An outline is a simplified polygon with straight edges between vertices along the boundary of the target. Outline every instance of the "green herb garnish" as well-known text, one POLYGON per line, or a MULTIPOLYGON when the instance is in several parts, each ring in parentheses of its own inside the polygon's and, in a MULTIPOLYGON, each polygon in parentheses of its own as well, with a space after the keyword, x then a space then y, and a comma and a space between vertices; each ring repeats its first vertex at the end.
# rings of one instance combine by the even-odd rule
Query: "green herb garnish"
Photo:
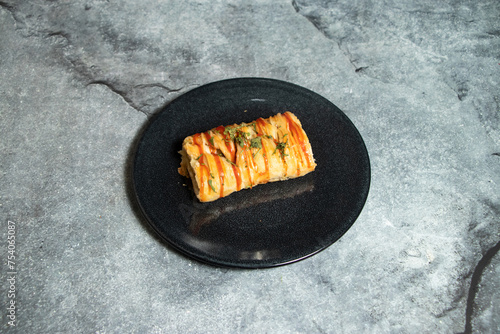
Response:
POLYGON ((281 158, 283 158, 289 154, 285 154, 284 151, 288 143, 288 139, 286 142, 278 142, 274 151, 273 152, 274 155, 278 149, 279 150, 281 155, 281 158))
MULTIPOLYGON (((252 156, 252 158, 256 158, 254 157, 260 152, 261 148, 259 148, 257 152, 255 152, 252 156)), ((263 156, 265 156, 264 153, 263 156)))
POLYGON ((231 164, 235 166, 237 166, 237 165, 227 158, 226 157, 226 161, 231 164))
POLYGON ((244 148, 245 144, 245 139, 247 138, 240 136, 236 136, 238 137, 235 137, 236 142, 240 145, 240 147, 244 148))
POLYGON ((243 124, 239 126, 229 126, 225 127, 224 134, 224 135, 229 137, 231 139, 229 140, 234 140, 240 147, 244 148, 247 141, 248 141, 247 137, 250 136, 250 133, 239 130, 244 127, 248 126, 247 124, 243 124))
POLYGON ((258 148, 261 149, 262 147, 261 137, 257 137, 252 139, 251 139, 250 143, 250 147, 254 148, 258 148))
POLYGON ((212 183, 212 180, 208 180, 208 183, 211 188, 213 191, 213 192, 217 192, 216 191, 212 183))
POLYGON ((255 133, 258 133, 257 126, 256 122, 252 122, 254 123, 251 123, 254 129, 255 133))

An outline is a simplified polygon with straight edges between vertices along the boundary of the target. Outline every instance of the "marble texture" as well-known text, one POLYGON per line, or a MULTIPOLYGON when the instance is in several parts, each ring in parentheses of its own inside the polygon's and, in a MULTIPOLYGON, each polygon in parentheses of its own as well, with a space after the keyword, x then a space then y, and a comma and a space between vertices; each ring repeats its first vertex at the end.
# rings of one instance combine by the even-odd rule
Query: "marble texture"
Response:
POLYGON ((357 1, 294 0, 220 1, 0 0, 0 164, 1 306, 7 304, 7 221, 16 222, 17 276, 17 327, 9 327, 2 307, 2 333, 41 333, 500 333, 500 243, 500 3, 496 1, 357 1), (267 270, 239 270, 215 268, 192 261, 163 244, 147 226, 132 198, 129 173, 133 146, 150 116, 176 97, 200 85, 217 80, 245 76, 267 77, 293 82, 323 95, 344 111, 363 135, 372 162, 372 184, 366 206, 356 223, 342 239, 318 255, 295 264, 267 270))

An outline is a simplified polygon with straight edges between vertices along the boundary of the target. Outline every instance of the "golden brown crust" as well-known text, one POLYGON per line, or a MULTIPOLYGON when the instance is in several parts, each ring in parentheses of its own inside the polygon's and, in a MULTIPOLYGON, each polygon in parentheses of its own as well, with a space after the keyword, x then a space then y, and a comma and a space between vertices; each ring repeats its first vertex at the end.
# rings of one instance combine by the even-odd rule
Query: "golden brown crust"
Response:
POLYGON ((184 176, 191 178, 196 195, 201 202, 209 202, 228 195, 236 191, 269 182, 279 181, 302 176, 314 170, 316 166, 309 140, 298 118, 289 111, 265 119, 260 118, 252 122, 217 127, 206 132, 194 134, 185 138, 180 153, 182 157, 179 173, 184 176))

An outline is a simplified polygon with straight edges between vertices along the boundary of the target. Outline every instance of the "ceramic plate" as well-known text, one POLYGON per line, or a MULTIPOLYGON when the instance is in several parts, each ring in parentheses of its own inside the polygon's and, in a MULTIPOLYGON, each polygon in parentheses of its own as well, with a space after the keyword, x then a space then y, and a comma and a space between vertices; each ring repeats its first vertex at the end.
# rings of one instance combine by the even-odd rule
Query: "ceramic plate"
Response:
POLYGON ((266 78, 237 78, 211 83, 192 90, 177 98, 152 118, 142 134, 135 153, 133 168, 133 183, 138 202, 148 222, 165 241, 179 251, 197 260, 215 265, 246 268, 260 268, 289 264, 313 255, 333 244, 350 228, 359 215, 367 198, 370 181, 370 168, 369 157, 362 138, 353 124, 342 111, 326 99, 309 90, 291 83, 266 78), (200 203, 194 194, 190 180, 179 175, 177 170, 181 161, 179 152, 184 137, 219 126, 252 121, 260 117, 266 118, 284 111, 292 111, 299 119, 310 140, 317 166, 315 171, 301 178, 259 185, 251 189, 242 190, 210 203, 200 203))

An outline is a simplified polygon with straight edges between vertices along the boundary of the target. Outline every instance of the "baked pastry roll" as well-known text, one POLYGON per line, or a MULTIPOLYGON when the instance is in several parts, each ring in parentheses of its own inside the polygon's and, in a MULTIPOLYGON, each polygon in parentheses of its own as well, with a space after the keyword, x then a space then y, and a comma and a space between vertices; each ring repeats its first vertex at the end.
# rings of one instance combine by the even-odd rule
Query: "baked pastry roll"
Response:
POLYGON ((310 142, 297 117, 289 111, 265 119, 260 118, 252 122, 219 127, 189 136, 184 139, 180 153, 182 157, 181 164, 178 170, 180 174, 191 179, 196 195, 201 202, 211 202, 239 190, 270 182, 279 181, 302 176, 314 170, 316 166, 310 142))

